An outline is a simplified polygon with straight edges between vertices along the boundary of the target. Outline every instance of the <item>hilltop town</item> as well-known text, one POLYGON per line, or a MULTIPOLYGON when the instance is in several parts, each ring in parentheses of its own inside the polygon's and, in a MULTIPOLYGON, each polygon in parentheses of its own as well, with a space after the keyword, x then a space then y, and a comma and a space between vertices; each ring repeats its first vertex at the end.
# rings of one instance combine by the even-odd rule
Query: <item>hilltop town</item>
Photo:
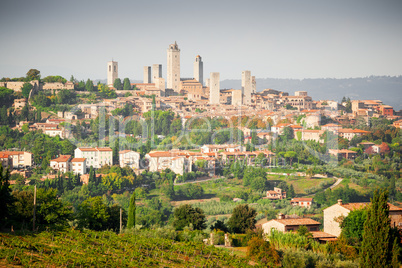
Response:
POLYGON ((270 88, 257 91, 256 77, 248 69, 241 72, 241 88, 220 88, 220 72, 204 74, 202 57, 195 54, 193 78, 181 78, 179 45, 175 42, 167 47, 167 65, 158 64, 143 67, 143 83, 132 83, 129 78, 120 78, 117 60, 106 64, 107 83, 94 84, 93 80, 79 81, 72 76, 69 81, 58 75, 41 78, 39 70, 31 69, 24 78, 1 78, 0 84, 0 164, 10 172, 9 179, 18 211, 8 214, 0 228, 27 229, 32 223, 30 212, 33 206, 22 207, 34 187, 41 189, 42 204, 46 203, 46 190, 66 211, 49 220, 44 214, 38 217, 37 227, 43 230, 52 226, 72 226, 85 229, 122 231, 122 225, 126 225, 131 195, 136 197, 135 227, 142 228, 170 227, 182 231, 174 238, 179 241, 193 241, 230 247, 246 246, 252 235, 238 235, 248 232, 260 232, 270 238, 271 244, 281 251, 287 234, 293 242, 297 240, 293 235, 303 236, 303 246, 314 245, 320 254, 340 254, 344 257, 331 261, 355 261, 362 238, 346 232, 348 225, 341 222, 349 215, 365 209, 378 188, 388 189, 389 227, 402 228, 402 199, 400 175, 402 113, 378 99, 351 100, 341 96, 339 100, 313 100, 306 91, 295 91, 294 95, 270 88), (200 222, 179 218, 186 213, 202 217, 200 222), (95 206, 104 208, 104 216, 96 215, 95 206), (163 68, 167 70, 167 78, 162 78, 163 68), (250 220, 240 217, 250 214, 250 220), (348 247, 348 253, 342 250, 343 246, 348 247))

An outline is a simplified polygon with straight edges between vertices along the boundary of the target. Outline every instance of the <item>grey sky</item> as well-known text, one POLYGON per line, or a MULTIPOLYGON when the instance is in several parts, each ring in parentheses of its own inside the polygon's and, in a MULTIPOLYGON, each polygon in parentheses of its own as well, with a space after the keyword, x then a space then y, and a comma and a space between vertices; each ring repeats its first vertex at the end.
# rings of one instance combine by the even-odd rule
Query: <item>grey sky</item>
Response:
POLYGON ((167 0, 155 1, 85 1, 1 0, 0 5, 0 30, 1 34, 0 57, 0 77, 23 77, 30 68, 39 68, 43 77, 49 75, 61 75, 69 79, 71 74, 80 79, 106 79, 106 62, 112 59, 119 62, 119 77, 142 80, 143 66, 158 63, 163 65, 163 77, 166 77, 166 48, 176 40, 181 50, 181 77, 192 77, 194 57, 199 54, 204 60, 204 78, 208 77, 210 72, 221 72, 221 79, 241 79, 241 70, 249 70, 258 78, 318 78, 333 77, 340 78, 376 75, 402 75, 402 1, 337 0, 297 1, 278 0, 274 1, 223 1, 215 0, 191 1, 167 0))

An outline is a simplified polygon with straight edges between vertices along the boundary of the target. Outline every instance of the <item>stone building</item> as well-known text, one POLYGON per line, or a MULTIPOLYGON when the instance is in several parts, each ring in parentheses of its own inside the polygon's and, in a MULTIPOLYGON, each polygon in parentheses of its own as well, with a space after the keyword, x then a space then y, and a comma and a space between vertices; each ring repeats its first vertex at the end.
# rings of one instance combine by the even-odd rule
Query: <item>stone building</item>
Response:
POLYGON ((316 221, 309 218, 285 218, 285 217, 281 212, 278 216, 278 219, 274 219, 262 224, 262 228, 265 234, 269 234, 271 231, 271 229, 275 229, 281 232, 285 232, 296 231, 301 227, 299 226, 306 226, 309 232, 310 231, 319 231, 319 229, 320 223, 316 221))
POLYGON ((195 59, 194 66, 194 79, 198 81, 202 86, 203 84, 203 64, 202 59, 200 55, 197 55, 195 59))
POLYGON ((107 65, 107 85, 112 86, 113 86, 115 79, 119 78, 118 77, 118 62, 113 61, 109 61, 107 65))
POLYGON ((167 50, 167 88, 173 89, 174 91, 178 93, 180 89, 180 50, 178 47, 177 43, 175 41, 175 44, 171 44, 167 50))
POLYGON ((286 191, 284 191, 280 188, 276 187, 274 187, 274 190, 270 190, 266 192, 267 196, 263 198, 265 199, 276 200, 282 199, 286 199, 286 191))
MULTIPOLYGON (((334 235, 338 237, 340 236, 342 229, 341 231, 340 223, 343 218, 347 217, 350 212, 357 209, 362 209, 367 207, 371 203, 348 203, 344 204, 340 198, 337 203, 323 210, 324 216, 324 232, 334 235)), ((401 228, 402 226, 402 208, 397 207, 389 203, 388 202, 389 208, 389 216, 391 220, 391 226, 401 228)))
POLYGON ((310 208, 313 203, 313 198, 292 198, 290 202, 292 206, 298 206, 303 207, 310 208))

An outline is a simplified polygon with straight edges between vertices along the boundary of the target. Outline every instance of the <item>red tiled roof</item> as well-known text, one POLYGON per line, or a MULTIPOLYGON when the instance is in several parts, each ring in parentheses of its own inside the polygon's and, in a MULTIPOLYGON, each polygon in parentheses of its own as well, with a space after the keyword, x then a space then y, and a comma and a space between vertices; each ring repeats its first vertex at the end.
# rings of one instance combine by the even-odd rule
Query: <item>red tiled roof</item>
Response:
POLYGON ((295 201, 293 202, 312 202, 313 200, 313 198, 292 198, 291 201, 291 202, 295 201))
MULTIPOLYGON (((364 203, 352 203, 342 204, 341 206, 351 211, 354 210, 358 209, 362 209, 366 207, 371 204, 370 202, 366 202, 364 203)), ((388 203, 390 212, 391 211, 402 211, 402 208, 400 208, 396 206, 389 203, 388 203)))
POLYGON ((308 218, 303 218, 299 219, 273 219, 276 221, 286 226, 290 226, 311 225, 319 225, 320 223, 312 219, 308 218))
POLYGON ((320 231, 311 231, 311 233, 313 236, 313 238, 320 238, 318 239, 327 238, 336 238, 336 236, 320 231))
POLYGON ((52 161, 57 162, 67 162, 71 157, 71 155, 60 155, 58 158, 54 159, 50 160, 52 161))
POLYGON ((0 152, 0 158, 8 158, 10 155, 6 153, 0 152))
POLYGON ((85 158, 74 158, 70 161, 73 162, 83 162, 87 159, 85 158))

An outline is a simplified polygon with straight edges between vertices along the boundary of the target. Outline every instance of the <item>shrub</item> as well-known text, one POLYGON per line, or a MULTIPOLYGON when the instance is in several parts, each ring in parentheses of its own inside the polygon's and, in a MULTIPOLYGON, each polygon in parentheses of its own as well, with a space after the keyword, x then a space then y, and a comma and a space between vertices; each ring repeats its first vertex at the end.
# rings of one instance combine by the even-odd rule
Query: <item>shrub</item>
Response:
POLYGON ((264 241, 264 239, 256 237, 253 237, 248 243, 247 252, 247 256, 254 260, 255 261, 262 263, 266 265, 273 266, 279 264, 279 255, 276 250, 272 247, 268 241, 264 241))

